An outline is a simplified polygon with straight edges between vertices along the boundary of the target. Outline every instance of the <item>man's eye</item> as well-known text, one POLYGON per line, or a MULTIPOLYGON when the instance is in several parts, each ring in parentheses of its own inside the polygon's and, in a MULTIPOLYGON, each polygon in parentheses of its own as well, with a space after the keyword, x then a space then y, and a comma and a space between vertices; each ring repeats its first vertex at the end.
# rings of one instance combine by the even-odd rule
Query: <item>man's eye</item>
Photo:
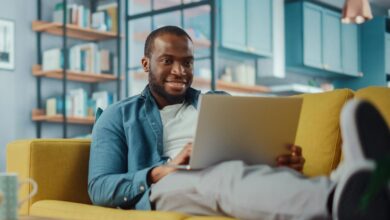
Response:
POLYGON ((162 63, 165 64, 170 64, 171 62, 171 60, 169 59, 162 59, 162 63))
POLYGON ((184 66, 187 67, 191 67, 193 63, 193 61, 186 61, 185 63, 184 61, 184 66))

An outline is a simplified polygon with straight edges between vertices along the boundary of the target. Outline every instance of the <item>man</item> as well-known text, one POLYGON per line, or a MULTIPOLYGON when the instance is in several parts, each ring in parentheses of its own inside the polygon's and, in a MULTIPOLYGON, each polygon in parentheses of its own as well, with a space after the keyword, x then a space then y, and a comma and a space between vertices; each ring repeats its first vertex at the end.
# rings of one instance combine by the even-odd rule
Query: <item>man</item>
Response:
MULTIPOLYGON (((367 137, 368 142, 353 148, 344 145, 346 157, 343 169, 336 173, 335 182, 325 177, 307 179, 294 170, 301 171, 304 163, 301 148, 295 146, 291 147, 291 155, 282 155, 277 159, 279 165, 286 167, 272 168, 266 165, 248 166, 240 161, 228 161, 201 171, 178 171, 165 164, 180 165, 187 164, 191 153, 191 141, 194 134, 197 104, 200 92, 191 88, 193 76, 193 43, 187 33, 178 27, 166 26, 153 31, 146 40, 142 66, 149 76, 149 84, 141 94, 124 100, 109 107, 98 120, 93 131, 89 171, 88 189, 91 200, 96 205, 147 210, 151 209, 183 212, 191 214, 206 215, 225 215, 243 219, 295 219, 335 216, 341 219, 355 218, 357 214, 348 208, 358 207, 357 201, 363 193, 361 186, 365 186, 373 169, 373 162, 382 155, 389 152, 390 135, 387 126, 380 117, 372 121, 380 131, 374 136, 367 137), (373 139, 379 139, 380 143, 375 146, 379 150, 367 160, 366 156, 369 143, 373 139), (347 155, 350 151, 357 156, 351 158, 347 155), (339 207, 344 207, 349 213, 344 211, 339 207)), ((387 209, 388 197, 380 188, 381 196, 371 200, 365 217, 380 213, 375 219, 386 219, 390 215, 387 209)), ((343 138, 356 138, 357 130, 365 132, 365 126, 358 126, 353 119, 344 122, 343 138), (347 137, 345 133, 352 127, 354 132, 347 137)), ((361 108, 370 104, 358 102, 352 102, 344 117, 350 119, 361 108)), ((371 108, 362 115, 377 115, 376 110, 371 108)))

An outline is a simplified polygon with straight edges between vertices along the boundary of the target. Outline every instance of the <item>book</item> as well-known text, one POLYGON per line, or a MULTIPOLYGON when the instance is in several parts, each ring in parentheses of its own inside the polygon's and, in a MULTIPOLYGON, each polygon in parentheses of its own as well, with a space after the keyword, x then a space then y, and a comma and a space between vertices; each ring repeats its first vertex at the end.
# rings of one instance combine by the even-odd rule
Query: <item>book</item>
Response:
POLYGON ((50 70, 54 70, 63 68, 64 59, 63 58, 63 53, 61 48, 52 48, 54 49, 50 49, 43 52, 42 66, 42 70, 46 71, 50 70))
POLYGON ((92 13, 92 20, 91 27, 94 29, 101 31, 107 31, 108 29, 106 22, 105 23, 106 19, 107 13, 103 11, 100 11, 92 13))
MULTIPOLYGON (((90 9, 82 5, 73 4, 69 4, 67 5, 66 16, 66 23, 76 25, 80 27, 86 28, 90 27, 90 9)), ((53 22, 58 22, 63 23, 64 10, 64 6, 62 2, 55 4, 53 12, 52 17, 53 22)))
POLYGON ((112 2, 114 3, 102 4, 97 6, 97 11, 105 11, 106 13, 105 21, 107 28, 106 32, 107 31, 115 32, 115 34, 118 30, 118 26, 117 19, 118 19, 117 8, 118 6, 116 2, 112 2))
POLYGON ((114 58, 113 53, 112 53, 108 50, 104 49, 99 51, 100 61, 100 67, 101 73, 112 74, 113 74, 113 60, 114 58))
POLYGON ((114 99, 114 95, 111 93, 107 91, 97 91, 99 92, 94 92, 92 95, 92 99, 95 100, 95 111, 93 112, 96 112, 97 108, 106 109, 109 105, 113 104, 114 99))
POLYGON ((88 102, 87 93, 84 89, 80 88, 78 89, 73 89, 69 91, 69 94, 72 104, 73 109, 72 107, 71 115, 78 117, 85 117, 88 115, 87 104, 88 102))

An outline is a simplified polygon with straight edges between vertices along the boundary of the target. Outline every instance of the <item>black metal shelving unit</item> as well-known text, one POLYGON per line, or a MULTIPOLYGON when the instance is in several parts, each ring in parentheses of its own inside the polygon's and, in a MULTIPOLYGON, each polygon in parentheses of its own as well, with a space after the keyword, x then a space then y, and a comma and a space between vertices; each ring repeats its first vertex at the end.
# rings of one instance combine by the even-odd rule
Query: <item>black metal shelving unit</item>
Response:
MULTIPOLYGON (((69 0, 62 0, 63 6, 63 13, 62 34, 54 33, 43 30, 35 30, 37 35, 37 64, 42 66, 42 34, 46 32, 53 35, 61 35, 62 39, 62 48, 64 59, 64 66, 62 70, 62 76, 57 76, 61 73, 56 73, 57 77, 49 77, 52 78, 62 78, 62 99, 63 103, 62 114, 60 118, 57 117, 50 120, 34 120, 36 124, 36 138, 42 138, 42 123, 47 122, 62 123, 62 138, 68 138, 68 129, 69 121, 66 112, 66 100, 67 86, 69 79, 68 75, 70 71, 68 69, 69 65, 68 52, 68 39, 70 36, 68 35, 69 29, 66 22, 67 20, 67 15, 66 11, 69 0)), ((93 91, 97 83, 105 81, 116 81, 116 87, 117 101, 121 99, 121 39, 121 0, 115 0, 117 4, 117 33, 114 35, 107 35, 99 38, 101 39, 89 40, 96 42, 109 39, 116 40, 117 70, 117 77, 104 77, 89 79, 84 79, 84 81, 78 80, 74 80, 81 82, 91 82, 91 91, 93 91)), ((37 88, 36 92, 37 96, 37 108, 42 110, 42 79, 46 76, 36 75, 36 84, 37 88)), ((42 0, 37 0, 37 17, 38 21, 42 21, 42 0)), ((92 30, 84 30, 73 28, 73 34, 80 31, 80 35, 89 31, 93 34, 97 32, 92 30)), ((95 11, 97 3, 97 0, 89 0, 91 12, 95 11)), ((93 119, 83 121, 73 122, 77 124, 93 124, 93 119)), ((78 38, 80 40, 84 40, 86 39, 78 38)))
MULTIPOLYGON (((218 48, 217 36, 218 30, 217 18, 218 12, 218 0, 202 0, 189 3, 184 3, 184 0, 180 0, 180 4, 160 9, 154 9, 154 2, 157 0, 150 0, 151 5, 151 9, 150 11, 138 13, 133 15, 129 15, 129 2, 130 0, 126 0, 126 10, 125 33, 126 41, 125 64, 126 72, 125 77, 126 83, 126 87, 125 91, 126 97, 128 97, 130 88, 129 87, 130 79, 129 72, 133 70, 139 68, 137 67, 133 68, 129 67, 129 28, 129 22, 133 20, 147 17, 151 17, 162 14, 172 12, 180 11, 180 19, 181 27, 184 27, 184 10, 188 9, 192 9, 201 6, 209 6, 210 8, 210 56, 198 57, 194 60, 198 60, 210 59, 210 68, 211 72, 210 81, 210 87, 212 91, 216 89, 217 58, 218 48)), ((149 29, 153 30, 155 25, 153 18, 150 23, 151 28, 149 29)))

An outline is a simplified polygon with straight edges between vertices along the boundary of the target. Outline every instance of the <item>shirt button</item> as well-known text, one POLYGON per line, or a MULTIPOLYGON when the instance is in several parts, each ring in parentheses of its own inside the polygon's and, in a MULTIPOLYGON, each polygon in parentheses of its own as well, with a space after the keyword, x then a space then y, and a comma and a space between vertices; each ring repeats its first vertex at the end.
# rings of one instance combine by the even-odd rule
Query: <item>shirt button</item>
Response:
POLYGON ((145 188, 142 184, 139 188, 142 193, 145 189, 145 188))

